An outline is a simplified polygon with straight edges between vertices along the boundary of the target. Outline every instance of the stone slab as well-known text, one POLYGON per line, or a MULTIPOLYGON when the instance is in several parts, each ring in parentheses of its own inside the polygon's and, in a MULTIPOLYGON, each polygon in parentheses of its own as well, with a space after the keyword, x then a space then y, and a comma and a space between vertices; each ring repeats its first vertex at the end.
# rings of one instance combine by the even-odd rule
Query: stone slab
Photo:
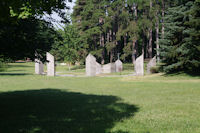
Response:
POLYGON ((93 55, 89 54, 86 58, 86 76, 96 76, 96 59, 93 55))
POLYGON ((117 72, 121 72, 123 69, 123 62, 122 64, 121 60, 118 59, 115 63, 116 71, 117 72))
POLYGON ((46 54, 47 64, 47 76, 55 76, 55 63, 54 56, 47 52, 46 54))
POLYGON ((101 63, 100 65, 97 61, 96 63, 96 74, 101 74, 102 72, 102 68, 101 63))
POLYGON ((141 56, 137 58, 134 65, 135 65, 134 69, 135 67, 135 72, 137 76, 143 76, 144 74, 144 55, 142 54, 141 56))
POLYGON ((152 72, 150 70, 151 68, 156 66, 156 56, 154 56, 149 62, 147 65, 147 73, 150 74, 152 72))
POLYGON ((44 66, 42 62, 38 59, 35 59, 35 74, 39 74, 40 75, 44 73, 44 66))
POLYGON ((102 66, 102 73, 112 73, 116 72, 116 70, 115 63, 108 63, 110 64, 106 64, 102 66))

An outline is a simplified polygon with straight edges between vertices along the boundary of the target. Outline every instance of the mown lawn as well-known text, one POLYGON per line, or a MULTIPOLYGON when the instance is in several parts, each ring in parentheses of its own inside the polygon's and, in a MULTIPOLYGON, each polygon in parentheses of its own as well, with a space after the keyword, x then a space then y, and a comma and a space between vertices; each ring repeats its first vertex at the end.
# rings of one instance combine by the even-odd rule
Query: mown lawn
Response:
MULTIPOLYGON (((200 77, 194 77, 182 74, 183 75, 172 75, 168 76, 160 74, 150 75, 142 77, 51 77, 36 75, 34 75, 34 63, 14 63, 9 65, 9 67, 6 72, 0 72, 0 133, 200 133, 200 77)), ((58 71, 62 71, 66 68, 58 67, 58 71)), ((77 72, 85 72, 83 70, 78 69, 77 72)), ((76 70, 73 70, 74 74, 76 70)))

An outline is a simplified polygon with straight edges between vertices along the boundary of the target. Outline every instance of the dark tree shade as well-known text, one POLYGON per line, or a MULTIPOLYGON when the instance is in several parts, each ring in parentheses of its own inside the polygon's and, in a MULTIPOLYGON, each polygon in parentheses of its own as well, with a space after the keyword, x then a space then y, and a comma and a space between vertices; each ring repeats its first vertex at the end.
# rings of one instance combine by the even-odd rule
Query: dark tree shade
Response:
POLYGON ((0 43, 1 45, 0 50, 1 56, 2 54, 4 58, 9 58, 14 60, 19 59, 23 59, 24 57, 28 57, 34 60, 35 52, 42 54, 40 55, 44 55, 45 52, 50 50, 51 46, 54 42, 55 31, 53 29, 50 24, 45 22, 41 20, 38 20, 34 18, 29 18, 27 19, 22 19, 18 20, 18 24, 12 24, 12 23, 4 25, 2 23, 0 26, 0 43))

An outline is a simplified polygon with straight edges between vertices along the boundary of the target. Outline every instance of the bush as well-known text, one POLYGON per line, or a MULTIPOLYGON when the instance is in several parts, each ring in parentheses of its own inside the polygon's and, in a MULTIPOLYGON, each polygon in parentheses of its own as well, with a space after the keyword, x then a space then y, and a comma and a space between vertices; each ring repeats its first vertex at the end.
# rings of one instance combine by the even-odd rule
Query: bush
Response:
POLYGON ((151 67, 150 70, 151 73, 159 73, 160 69, 161 68, 157 66, 155 67, 151 67))
POLYGON ((7 68, 8 67, 6 63, 1 61, 0 62, 0 72, 5 71, 7 68))

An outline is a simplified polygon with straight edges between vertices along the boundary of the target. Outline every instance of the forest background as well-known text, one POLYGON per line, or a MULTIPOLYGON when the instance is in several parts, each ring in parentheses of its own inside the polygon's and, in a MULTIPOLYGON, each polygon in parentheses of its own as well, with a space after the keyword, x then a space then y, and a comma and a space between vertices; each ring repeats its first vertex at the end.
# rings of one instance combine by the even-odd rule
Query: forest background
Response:
POLYGON ((0 43, 1 45, 0 50, 1 62, 13 60, 23 59, 26 57, 33 59, 38 55, 34 53, 39 53, 39 58, 44 60, 46 51, 50 51, 55 57, 57 61, 74 63, 79 62, 84 64, 85 58, 89 53, 93 54, 101 64, 112 62, 118 59, 118 56, 124 62, 134 63, 136 58, 143 54, 146 60, 153 58, 155 56, 165 72, 173 72, 182 71, 191 72, 195 70, 198 72, 200 71, 200 13, 200 0, 176 0, 172 1, 168 0, 77 0, 71 16, 65 14, 62 10, 68 8, 64 1, 57 2, 52 0, 52 3, 47 3, 39 4, 36 2, 31 3, 13 4, 15 6, 12 6, 12 1, 7 2, 3 1, 0 4, 1 10, 5 13, 1 14, 0 25, 0 43), (65 24, 62 30, 54 28, 52 24, 41 18, 44 13, 52 14, 52 11, 58 12, 58 14, 62 17, 65 24))

